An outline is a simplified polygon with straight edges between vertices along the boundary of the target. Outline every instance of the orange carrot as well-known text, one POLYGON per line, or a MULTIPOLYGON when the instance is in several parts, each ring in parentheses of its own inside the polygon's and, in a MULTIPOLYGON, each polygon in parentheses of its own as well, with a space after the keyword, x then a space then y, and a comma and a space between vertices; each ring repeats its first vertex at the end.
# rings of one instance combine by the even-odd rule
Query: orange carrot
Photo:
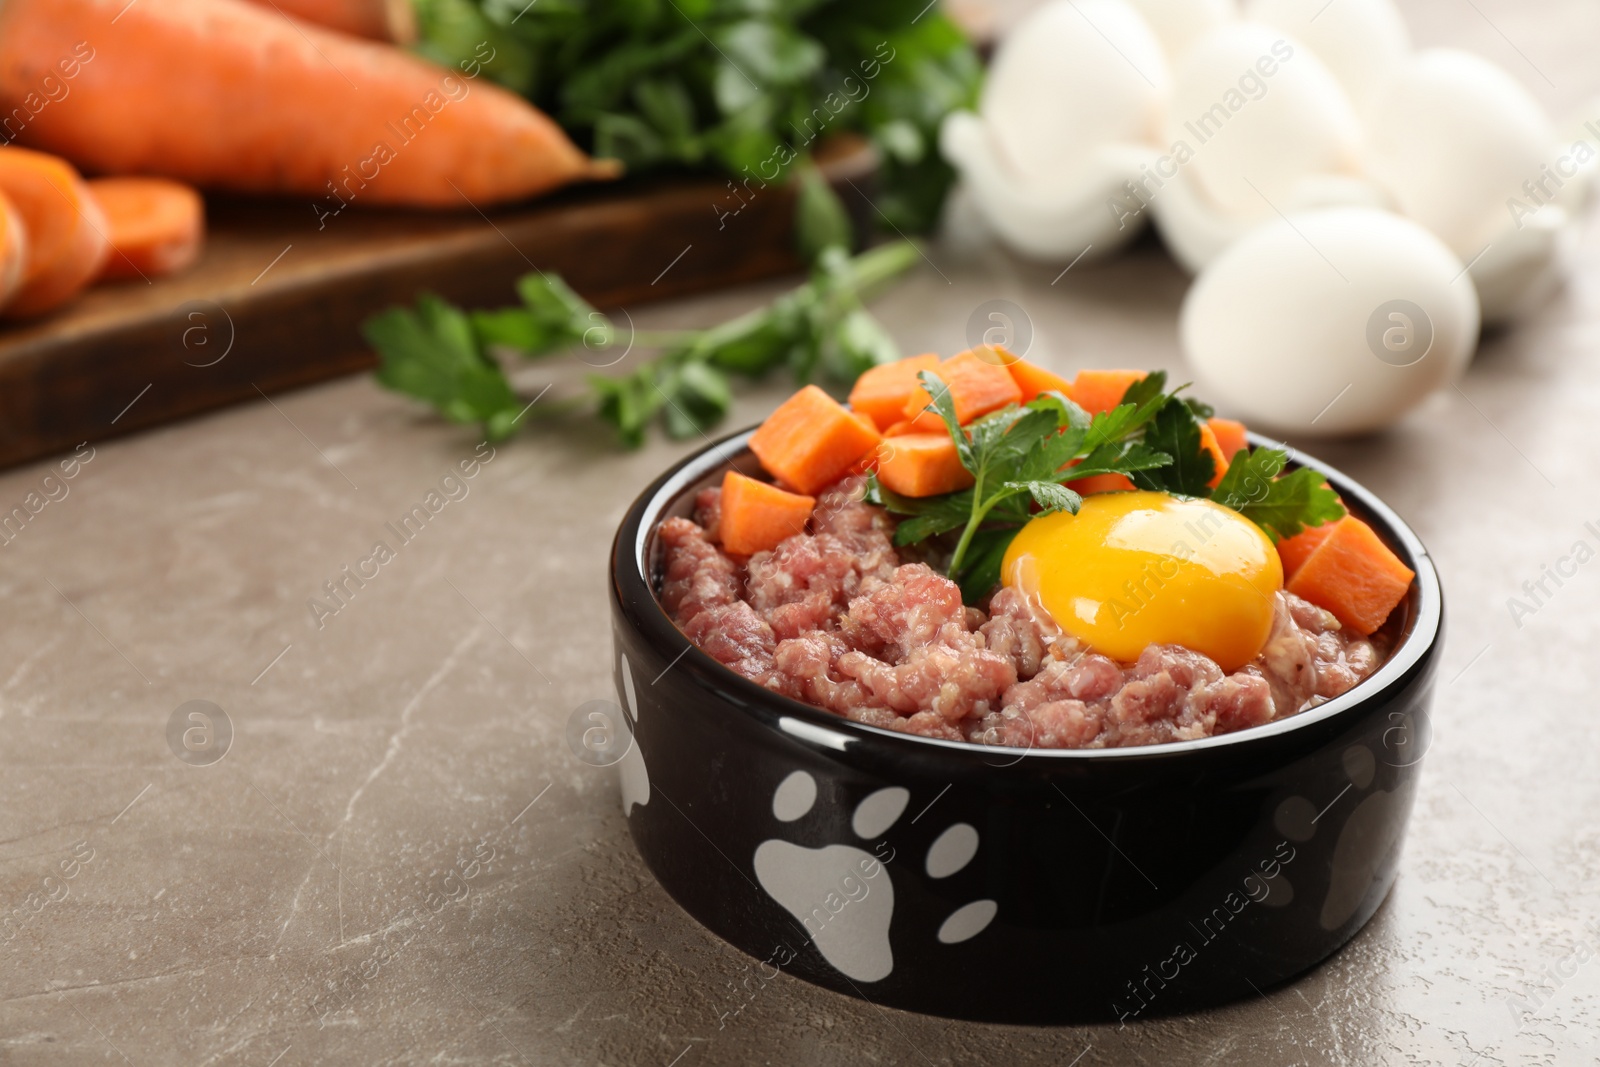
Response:
POLYGON ((905 435, 916 432, 912 420, 902 419, 882 430, 882 434, 885 438, 905 435))
POLYGON ((1108 411, 1119 405, 1128 387, 1146 377, 1147 372, 1139 370, 1080 370, 1072 384, 1072 398, 1086 411, 1092 415, 1108 411))
POLYGON ((45 313, 72 298, 98 276, 109 251, 106 220, 84 181, 70 165, 57 157, 5 145, 0 148, 0 189, 15 207, 28 234, 29 251, 22 284, 4 311, 9 316, 31 316, 45 313))
POLYGON ((112 252, 99 276, 103 279, 138 278, 170 274, 189 266, 199 255, 203 232, 203 206, 199 193, 190 186, 160 178, 103 178, 89 181, 90 191, 106 216, 112 252))
POLYGON ((720 500, 719 535, 724 548, 731 554, 745 555, 774 548, 785 538, 804 532, 816 502, 812 496, 795 494, 730 470, 724 476, 720 500))
POLYGON ((4 193, 0 193, 0 310, 13 297, 22 284, 28 256, 28 238, 20 216, 10 200, 4 193))
POLYGON ((887 488, 906 497, 923 497, 943 494, 974 485, 974 476, 962 466, 954 443, 947 432, 935 433, 916 433, 885 439, 877 448, 877 478, 887 488))
POLYGON ((858 418, 815 385, 807 385, 779 406, 753 434, 748 444, 767 471, 801 493, 812 494, 832 483, 878 444, 880 436, 865 418, 858 418))
POLYGON ((407 45, 413 43, 417 37, 416 16, 410 0, 250 0, 256 4, 276 9, 283 14, 359 37, 407 45))
POLYGON ((1214 464, 1214 473, 1207 486, 1214 489, 1221 481, 1229 466, 1229 460, 1224 454, 1214 432, 1208 424, 1200 423, 1200 436, 1202 449, 1210 453, 1214 464))
POLYGON ((1349 514, 1335 523, 1318 547, 1310 553, 1287 584, 1287 590, 1331 612, 1348 629, 1365 637, 1378 629, 1404 597, 1415 575, 1379 538, 1367 524, 1349 514))
POLYGON ((548 117, 508 91, 386 46, 289 19, 243 0, 8 0, 0 6, 0 123, 9 135, 98 171, 120 174, 156 174, 239 191, 312 196, 321 223, 351 202, 468 208, 531 197, 576 180, 616 175, 616 164, 589 160, 548 117), (50 102, 47 111, 32 106, 45 79, 60 81, 67 58, 76 65, 70 93, 50 102))
MULTIPOLYGON (((963 425, 983 415, 1020 400, 1021 390, 1005 365, 994 360, 993 352, 1001 350, 979 348, 963 352, 942 362, 934 371, 945 384, 954 405, 958 422, 963 425)), ((915 432, 947 432, 942 419, 934 412, 927 409, 931 399, 926 389, 918 385, 907 401, 902 414, 912 423, 915 432)))
POLYGON ((1283 568, 1286 581, 1292 578, 1306 560, 1323 542, 1333 530, 1336 523, 1328 523, 1321 526, 1308 528, 1294 536, 1280 540, 1276 546, 1283 568))
POLYGON ((1136 487, 1132 481, 1123 474, 1110 473, 1091 476, 1067 482, 1067 486, 1082 495, 1088 495, 1094 493, 1134 490, 1136 487))
POLYGON ((848 402, 852 409, 871 418, 878 429, 883 430, 901 420, 906 403, 918 384, 916 376, 921 370, 933 370, 940 364, 939 355, 930 353, 907 358, 868 369, 857 380, 849 395, 848 402))
POLYGON ((1059 392, 1072 400, 1072 384, 1050 371, 1021 359, 1017 359, 1007 367, 1021 390, 1020 403, 1027 403, 1043 393, 1049 391, 1059 392))
POLYGON ((1230 463, 1238 451, 1248 449, 1247 428, 1242 422, 1218 417, 1214 417, 1208 420, 1208 424, 1223 455, 1230 463))

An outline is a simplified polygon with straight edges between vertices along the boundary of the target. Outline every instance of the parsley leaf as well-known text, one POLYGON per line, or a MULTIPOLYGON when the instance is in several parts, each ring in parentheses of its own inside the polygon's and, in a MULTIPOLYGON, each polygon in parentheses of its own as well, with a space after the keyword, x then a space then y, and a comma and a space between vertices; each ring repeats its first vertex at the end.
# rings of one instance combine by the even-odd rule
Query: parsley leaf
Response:
POLYGON ((1279 476, 1287 461, 1287 454, 1279 449, 1257 448, 1236 456, 1210 498, 1241 513, 1261 527, 1275 541, 1294 536, 1306 528, 1337 520, 1345 514, 1345 509, 1322 475, 1311 468, 1300 468, 1287 475, 1279 476))
POLYGON ((1089 464, 1089 473, 1129 473, 1170 464, 1171 458, 1137 440, 1151 418, 1165 408, 1166 396, 1152 397, 1139 404, 1125 404, 1091 419, 1076 403, 1048 393, 1021 407, 1011 405, 960 427, 950 392, 935 371, 922 371, 918 377, 931 398, 928 408, 940 416, 964 466, 975 478, 972 488, 942 496, 912 500, 891 493, 873 480, 870 499, 903 516, 894 541, 903 546, 960 529, 946 573, 961 585, 968 602, 981 598, 998 580, 1000 562, 1009 543, 1038 510, 1076 513, 1083 499, 1063 482, 1083 476, 1079 468, 1089 464))
POLYGON ((578 295, 557 275, 540 272, 523 276, 516 285, 523 304, 519 307, 488 311, 473 311, 470 317, 476 335, 483 344, 501 344, 534 356, 583 340, 602 343, 610 341, 609 326, 604 317, 578 295))
POLYGON ((587 379, 594 412, 629 448, 639 445, 652 424, 659 423, 669 436, 686 439, 706 432, 727 415, 733 401, 729 374, 756 377, 786 364, 801 382, 818 374, 849 384, 866 368, 899 358, 894 342, 861 303, 865 294, 914 265, 919 254, 910 242, 896 242, 851 257, 836 243, 820 250, 810 280, 768 305, 707 330, 644 332, 621 336, 613 323, 571 290, 559 276, 542 272, 525 275, 518 283, 520 306, 468 314, 432 295, 420 298, 415 308, 394 308, 366 321, 362 332, 382 360, 376 379, 386 387, 429 403, 453 422, 483 422, 487 436, 497 441, 511 433, 528 401, 516 395, 490 348, 508 347, 531 359, 582 346, 597 352, 621 348, 661 350, 656 358, 634 357, 631 372, 619 377, 593 375, 587 379))
POLYGON ((1081 495, 1064 485, 1046 481, 1029 481, 1025 482, 1006 482, 1004 488, 1025 490, 1040 509, 1039 514, 1047 514, 1059 511, 1065 511, 1075 514, 1083 502, 1081 495))
POLYGON ((509 436, 523 404, 511 388, 499 366, 480 349, 467 317, 458 309, 432 294, 420 297, 414 310, 395 308, 370 318, 363 326, 363 336, 382 357, 376 380, 390 389, 431 402, 449 420, 460 423, 481 422, 490 441, 509 436))
POLYGON ((1145 444, 1172 457, 1170 463, 1163 466, 1142 468, 1129 475, 1139 488, 1195 497, 1206 496, 1216 469, 1213 457, 1202 447, 1200 422, 1186 401, 1174 395, 1169 395, 1154 417, 1144 436, 1145 444))

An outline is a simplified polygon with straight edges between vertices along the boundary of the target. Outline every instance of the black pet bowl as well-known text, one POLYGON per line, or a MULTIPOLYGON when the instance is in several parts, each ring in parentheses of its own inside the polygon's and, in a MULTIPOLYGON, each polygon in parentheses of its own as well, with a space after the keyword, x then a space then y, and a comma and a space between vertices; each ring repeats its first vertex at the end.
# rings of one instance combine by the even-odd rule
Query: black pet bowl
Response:
POLYGON ((1429 729, 1428 708, 1441 646, 1441 594, 1436 573, 1418 537, 1374 496, 1335 470, 1305 458, 1417 573, 1410 595, 1390 621, 1399 641, 1387 664, 1353 691, 1312 710, 1265 726, 1197 741, 1108 750, 1015 750, 917 738, 858 724, 773 693, 737 675, 688 643, 659 605, 654 590, 660 552, 653 532, 664 517, 688 514, 696 490, 719 481, 732 460, 748 459, 746 431, 711 445, 668 471, 632 504, 615 539, 612 568, 617 684, 634 740, 621 765, 624 806, 635 845, 663 887, 697 922, 761 962, 763 980, 781 971, 878 1004, 955 1018, 1023 1023, 1130 1021, 1248 997, 1305 971, 1341 948, 1372 916, 1392 886, 1429 729))

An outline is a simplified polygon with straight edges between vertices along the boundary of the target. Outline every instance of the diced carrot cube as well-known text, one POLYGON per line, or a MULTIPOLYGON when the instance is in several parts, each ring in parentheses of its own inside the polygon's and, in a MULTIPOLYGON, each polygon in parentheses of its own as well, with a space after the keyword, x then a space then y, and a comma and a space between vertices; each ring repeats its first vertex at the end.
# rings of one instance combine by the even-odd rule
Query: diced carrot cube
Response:
POLYGON ((1282 564, 1285 580, 1292 578, 1306 560, 1323 542, 1333 530, 1336 523, 1327 523, 1317 527, 1311 527, 1292 537, 1281 539, 1276 546, 1282 564))
POLYGON ((1052 391, 1060 393, 1071 399, 1073 395, 1071 383, 1050 371, 1021 359, 1017 359, 1007 367, 1021 390, 1020 403, 1027 403, 1043 393, 1052 391))
POLYGON ((1135 484, 1123 474, 1106 473, 1066 482, 1067 486, 1082 495, 1097 493, 1119 491, 1130 491, 1136 488, 1135 484))
POLYGON ((1207 422, 1224 457, 1230 462, 1239 451, 1248 449, 1247 427, 1242 422, 1218 417, 1213 417, 1207 422))
POLYGON ((768 472, 802 494, 812 494, 834 482, 876 446, 881 437, 866 418, 858 418, 815 385, 807 385, 778 407, 753 434, 748 445, 768 472))
POLYGON ((786 538, 804 532, 815 505, 815 499, 810 496, 791 493, 765 482, 759 481, 730 470, 725 475, 722 485, 718 531, 723 546, 730 554, 747 555, 774 548, 786 538))
MULTIPOLYGON (((964 425, 976 418, 1020 401, 1022 391, 1005 364, 995 355, 1005 350, 989 348, 967 350, 942 362, 934 371, 945 384, 955 408, 958 423, 964 425)), ((916 432, 945 432, 945 425, 936 412, 927 409, 932 400, 926 390, 918 385, 903 409, 903 416, 912 423, 916 432)))
POLYGON ((1228 459, 1221 448, 1215 434, 1208 424, 1201 422, 1200 427, 1201 447, 1211 454, 1214 466, 1214 473, 1207 486, 1214 489, 1220 483, 1230 464, 1228 459))
POLYGON ((894 492, 907 497, 923 497, 943 494, 974 485, 973 475, 962 466, 954 443, 947 432, 910 434, 885 439, 877 449, 877 477, 884 486, 894 492))
POLYGON ((1120 405, 1128 387, 1146 377, 1145 370, 1080 370, 1072 384, 1072 396, 1078 405, 1092 415, 1109 411, 1120 405))
POLYGON ((916 376, 921 370, 934 370, 941 363, 938 355, 929 353, 870 368, 859 377, 849 395, 848 402, 853 410, 870 418, 878 429, 882 430, 901 420, 908 400, 919 384, 916 376))
POLYGON ((1310 553, 1287 584, 1287 590, 1331 612, 1348 629, 1365 637, 1376 631, 1405 596, 1415 575, 1364 521, 1348 515, 1334 523, 1320 545, 1310 553))

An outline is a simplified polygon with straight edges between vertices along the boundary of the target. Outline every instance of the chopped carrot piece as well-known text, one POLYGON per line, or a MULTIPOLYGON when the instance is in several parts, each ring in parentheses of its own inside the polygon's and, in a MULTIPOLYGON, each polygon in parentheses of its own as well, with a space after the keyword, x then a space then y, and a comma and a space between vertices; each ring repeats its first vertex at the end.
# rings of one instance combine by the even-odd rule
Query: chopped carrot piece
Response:
POLYGON ((865 418, 858 418, 815 385, 807 385, 778 407, 753 434, 748 445, 768 472, 801 493, 812 494, 834 482, 877 445, 881 437, 865 418))
POLYGON ((1073 395, 1071 383, 1050 371, 1021 359, 1017 359, 1007 367, 1021 390, 1020 403, 1027 403, 1041 394, 1050 391, 1061 393, 1071 399, 1073 395))
POLYGON ((929 353, 870 368, 859 377, 849 395, 848 402, 852 410, 868 416, 880 431, 901 420, 908 400, 919 384, 916 375, 923 370, 934 370, 941 363, 937 354, 929 353))
POLYGON ((1235 420, 1214 417, 1208 420, 1208 424, 1223 455, 1230 462, 1239 451, 1248 449, 1247 428, 1243 423, 1235 420))
POLYGON ((1321 526, 1308 528, 1296 535, 1279 541, 1276 547, 1282 563, 1285 580, 1292 578, 1306 560, 1326 539, 1333 530, 1336 523, 1327 523, 1321 526))
POLYGON ((722 484, 718 532, 723 546, 731 554, 746 555, 774 548, 788 537, 804 532, 815 505, 815 497, 792 493, 730 470, 726 473, 722 484))
POLYGON ((1092 415, 1108 411, 1119 405, 1128 387, 1146 377, 1147 372, 1138 370, 1080 370, 1072 384, 1072 397, 1083 409, 1092 415))
POLYGON ((92 180, 87 184, 106 217, 112 252, 101 272, 101 279, 128 279, 171 274, 192 264, 199 254, 204 229, 202 198, 193 187, 167 179, 140 177, 117 177, 92 180))
POLYGON ((900 436, 916 432, 912 420, 902 419, 884 429, 881 434, 885 437, 891 437, 900 436))
POLYGON ((1214 432, 1207 423, 1200 423, 1201 447, 1212 455, 1214 466, 1214 473, 1207 486, 1213 488, 1219 485, 1230 464, 1222 449, 1214 432))
POLYGON ((877 448, 877 477, 884 486, 894 492, 907 497, 927 497, 955 491, 974 485, 973 475, 962 466, 954 443, 947 432, 934 433, 915 433, 885 439, 877 448))
POLYGON ((1119 491, 1130 491, 1136 488, 1133 482, 1123 474, 1106 473, 1066 482, 1067 486, 1082 495, 1097 493, 1119 491))
POLYGON ((65 159, 13 146, 0 147, 0 190, 10 199, 28 234, 28 254, 22 284, 4 311, 10 316, 40 315, 71 299, 99 274, 109 250, 106 219, 79 173, 65 159))
MULTIPOLYGON (((859 458, 845 470, 841 477, 845 477, 864 474, 870 471, 875 471, 877 463, 877 454, 875 449, 870 449, 859 458)), ((874 433, 878 433, 871 419, 858 412, 852 412, 855 418, 866 428, 874 433)))
MULTIPOLYGON (((961 353, 942 362, 934 371, 945 384, 954 405, 958 422, 963 425, 983 415, 1019 401, 1022 391, 1008 369, 996 356, 1003 349, 979 348, 961 353)), ((945 425, 936 412, 927 409, 932 400, 927 391, 918 385, 903 408, 904 417, 912 422, 916 432, 945 432, 945 425)))
POLYGON ((1302 562, 1286 589, 1332 613, 1348 629, 1365 637, 1377 630, 1405 596, 1415 575, 1366 523, 1348 514, 1333 525, 1319 546, 1302 562))

